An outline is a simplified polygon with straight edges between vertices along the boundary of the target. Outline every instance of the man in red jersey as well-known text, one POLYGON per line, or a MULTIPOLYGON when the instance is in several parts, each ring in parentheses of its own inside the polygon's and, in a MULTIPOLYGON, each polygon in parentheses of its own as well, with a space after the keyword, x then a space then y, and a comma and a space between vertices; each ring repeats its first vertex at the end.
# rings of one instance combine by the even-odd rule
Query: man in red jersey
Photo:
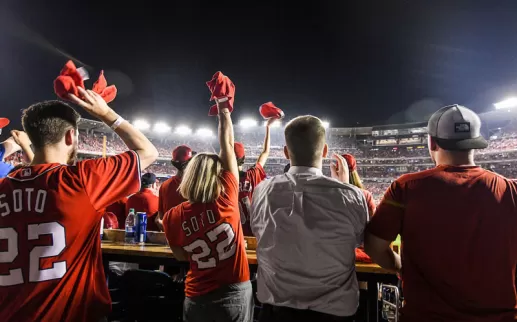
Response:
POLYGON ((234 142, 234 151, 236 156, 239 169, 239 205, 241 221, 243 228, 244 236, 253 236, 250 225, 249 218, 252 197, 256 186, 263 180, 266 178, 266 174, 264 168, 263 168, 269 156, 270 148, 270 128, 272 123, 277 120, 272 118, 266 122, 266 133, 264 141, 263 150, 257 160, 256 164, 246 171, 243 171, 243 165, 245 161, 245 149, 243 144, 239 142, 234 142))
POLYGON ((145 173, 141 178, 141 190, 135 194, 129 197, 126 206, 126 213, 129 213, 129 209, 135 209, 135 214, 138 212, 145 212, 147 216, 147 231, 157 231, 158 229, 155 222, 155 218, 158 211, 158 197, 155 193, 157 186, 157 180, 156 176, 152 173, 145 173))
POLYGON ((475 321, 479 322, 512 321, 517 317, 516 305, 515 274, 517 259, 517 185, 510 180, 474 165, 474 149, 485 149, 488 144, 480 133, 481 121, 473 111, 458 105, 451 105, 441 109, 431 116, 428 125, 430 155, 436 164, 435 168, 421 172, 403 175, 391 184, 367 228, 365 238, 365 250, 375 262, 384 267, 402 273, 405 306, 402 310, 402 321, 475 321), (402 238, 402 259, 390 249, 390 243, 395 240, 399 233, 402 238))
POLYGON ((159 190, 159 195, 158 216, 156 216, 156 223, 159 229, 163 231, 163 222, 162 224, 163 215, 170 209, 186 200, 179 194, 178 190, 184 170, 195 153, 191 148, 186 145, 180 145, 173 150, 171 163, 177 170, 176 175, 165 181, 161 186, 159 190))
POLYGON ((22 124, 34 147, 35 155, 31 165, 14 171, 0 184, 0 321, 98 321, 109 313, 111 304, 103 269, 100 245, 100 223, 103 209, 110 204, 138 190, 140 183, 140 168, 149 166, 158 156, 157 150, 145 136, 113 111, 98 94, 78 88, 84 100, 71 95, 70 99, 92 115, 112 127, 126 144, 130 151, 111 157, 77 162, 74 166, 78 143, 78 123, 80 116, 72 107, 60 101, 48 101, 32 105, 23 111, 22 124))

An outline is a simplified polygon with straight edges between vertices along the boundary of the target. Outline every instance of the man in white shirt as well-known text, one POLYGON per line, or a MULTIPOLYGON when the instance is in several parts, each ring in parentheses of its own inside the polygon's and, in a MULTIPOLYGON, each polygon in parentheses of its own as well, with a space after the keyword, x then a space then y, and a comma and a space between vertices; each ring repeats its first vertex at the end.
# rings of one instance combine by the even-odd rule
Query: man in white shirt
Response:
POLYGON ((331 165, 333 179, 322 175, 322 161, 327 153, 324 125, 318 118, 311 116, 300 116, 289 122, 285 129, 286 146, 283 151, 292 164, 288 172, 264 181, 256 187, 251 209, 251 228, 257 239, 258 272, 257 283, 257 298, 264 304, 259 321, 349 321, 356 311, 359 303, 359 292, 355 269, 355 247, 362 243, 363 232, 368 218, 368 212, 363 193, 356 187, 348 184, 348 168, 344 159, 334 154, 339 166, 331 165))

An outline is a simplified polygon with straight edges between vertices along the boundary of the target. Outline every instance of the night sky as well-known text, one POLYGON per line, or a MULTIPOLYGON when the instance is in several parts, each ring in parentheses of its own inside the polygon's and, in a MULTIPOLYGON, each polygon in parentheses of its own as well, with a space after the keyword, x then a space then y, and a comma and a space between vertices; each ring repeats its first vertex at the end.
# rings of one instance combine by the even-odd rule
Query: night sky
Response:
POLYGON ((51 84, 69 55, 80 65, 86 65, 93 79, 104 68, 109 83, 117 84, 119 95, 111 106, 128 119, 144 117, 151 122, 162 120, 172 124, 187 123, 193 127, 215 121, 207 117, 209 92, 204 83, 219 69, 236 83, 236 117, 258 116, 258 106, 270 100, 286 112, 287 118, 309 113, 329 120, 332 126, 373 125, 426 120, 426 115, 445 104, 460 103, 481 112, 493 109, 491 104, 517 93, 517 1, 399 0, 357 1, 311 1, 309 6, 300 1, 242 1, 235 3, 220 1, 134 1, 115 2, 3 0, 0 6, 0 79, 1 115, 9 117, 15 124, 19 122, 20 110, 34 102, 56 98, 51 84))

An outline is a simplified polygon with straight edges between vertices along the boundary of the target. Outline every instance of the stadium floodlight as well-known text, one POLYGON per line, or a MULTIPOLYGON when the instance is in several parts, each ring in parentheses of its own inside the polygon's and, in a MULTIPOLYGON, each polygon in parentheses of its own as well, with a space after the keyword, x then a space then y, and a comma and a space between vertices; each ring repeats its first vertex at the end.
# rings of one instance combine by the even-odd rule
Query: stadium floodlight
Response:
POLYGON ((203 137, 207 138, 212 137, 213 137, 213 131, 207 128, 199 128, 196 132, 197 135, 203 137))
POLYGON ((142 130, 146 130, 150 128, 150 124, 147 121, 139 119, 134 121, 133 124, 137 129, 142 130))
POLYGON ((246 119, 241 119, 239 122, 239 126, 246 128, 258 126, 256 125, 258 124, 256 120, 249 118, 244 118, 246 119))
POLYGON ((511 97, 509 98, 504 100, 500 102, 494 104, 495 108, 498 109, 508 109, 517 107, 517 97, 511 97))
POLYGON ((184 125, 180 125, 175 129, 175 133, 182 136, 188 135, 192 133, 192 131, 189 127, 184 125))
POLYGON ((171 131, 171 127, 167 125, 168 124, 161 122, 159 122, 155 124, 153 130, 157 133, 167 133, 171 131))
POLYGON ((328 121, 322 121, 323 126, 325 129, 329 128, 330 124, 328 121))
MULTIPOLYGON (((281 127, 282 122, 279 120, 275 120, 271 125, 270 127, 272 128, 276 128, 281 127)), ((263 125, 266 126, 267 126, 268 121, 264 121, 263 125)))

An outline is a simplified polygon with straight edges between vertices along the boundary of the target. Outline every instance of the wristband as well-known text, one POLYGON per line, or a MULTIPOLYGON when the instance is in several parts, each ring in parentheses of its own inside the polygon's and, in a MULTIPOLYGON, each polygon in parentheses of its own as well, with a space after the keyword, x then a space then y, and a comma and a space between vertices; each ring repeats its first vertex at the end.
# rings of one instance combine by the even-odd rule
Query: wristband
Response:
POLYGON ((111 126, 110 126, 112 130, 114 130, 118 128, 125 120, 123 117, 119 116, 111 126))
POLYGON ((218 104, 219 103, 225 102, 229 100, 228 97, 224 97, 220 98, 216 98, 215 100, 218 104))

